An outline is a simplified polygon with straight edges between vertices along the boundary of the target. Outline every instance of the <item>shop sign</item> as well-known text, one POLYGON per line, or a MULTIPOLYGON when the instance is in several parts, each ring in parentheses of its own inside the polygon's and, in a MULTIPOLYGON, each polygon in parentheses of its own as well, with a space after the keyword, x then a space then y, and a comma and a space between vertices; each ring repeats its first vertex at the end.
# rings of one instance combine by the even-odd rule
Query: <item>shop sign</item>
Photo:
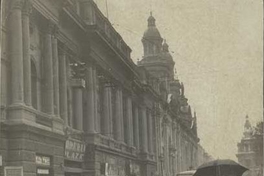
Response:
POLYGON ((66 141, 65 148, 65 156, 66 158, 75 160, 82 161, 84 160, 84 156, 86 148, 86 147, 85 143, 78 141, 69 139, 69 140, 66 141))
POLYGON ((115 176, 120 175, 118 176, 123 176, 125 175, 125 171, 124 167, 118 165, 106 163, 101 164, 101 167, 103 167, 101 171, 101 174, 107 176, 115 176))
POLYGON ((36 163, 40 165, 50 166, 50 157, 36 155, 36 163))
POLYGON ((49 169, 37 169, 37 174, 43 174, 48 175, 49 173, 49 169))
POLYGON ((8 166, 4 168, 4 175, 7 176, 23 176, 23 167, 18 167, 8 166))

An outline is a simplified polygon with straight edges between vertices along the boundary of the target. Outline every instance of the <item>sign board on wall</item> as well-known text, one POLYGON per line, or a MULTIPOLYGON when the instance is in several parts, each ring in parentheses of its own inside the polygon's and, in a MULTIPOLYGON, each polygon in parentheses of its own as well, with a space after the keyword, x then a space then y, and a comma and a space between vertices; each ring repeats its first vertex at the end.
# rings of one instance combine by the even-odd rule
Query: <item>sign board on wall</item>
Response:
POLYGON ((80 161, 83 161, 84 160, 84 156, 86 148, 86 146, 84 142, 79 141, 71 139, 68 139, 65 144, 65 157, 69 159, 80 161))
POLYGON ((101 175, 110 176, 124 176, 125 174, 125 168, 122 166, 114 164, 105 163, 101 163, 101 175))
POLYGON ((41 174, 48 175, 49 173, 49 169, 37 169, 37 174, 41 174))
POLYGON ((6 166, 4 169, 4 175, 7 176, 23 176, 23 167, 22 166, 20 167, 6 166))
POLYGON ((44 156, 36 155, 36 164, 48 166, 50 166, 50 157, 44 156))

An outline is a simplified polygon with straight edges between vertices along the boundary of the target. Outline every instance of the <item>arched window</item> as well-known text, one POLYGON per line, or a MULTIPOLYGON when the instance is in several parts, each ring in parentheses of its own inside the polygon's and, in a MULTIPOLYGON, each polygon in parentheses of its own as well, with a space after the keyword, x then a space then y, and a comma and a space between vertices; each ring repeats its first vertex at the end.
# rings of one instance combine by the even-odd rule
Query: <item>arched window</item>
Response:
POLYGON ((37 70, 35 64, 33 60, 31 60, 31 97, 32 105, 36 110, 37 108, 37 98, 38 100, 37 95, 37 70))

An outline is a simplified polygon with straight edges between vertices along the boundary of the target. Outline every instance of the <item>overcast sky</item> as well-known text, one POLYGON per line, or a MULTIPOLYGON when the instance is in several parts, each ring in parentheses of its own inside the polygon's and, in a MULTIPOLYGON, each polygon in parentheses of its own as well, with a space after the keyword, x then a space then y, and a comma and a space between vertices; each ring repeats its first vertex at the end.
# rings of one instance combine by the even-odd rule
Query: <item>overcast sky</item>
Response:
MULTIPOLYGON (((184 83, 186 95, 193 110, 195 109, 197 113, 198 123, 198 134, 204 147, 210 154, 216 158, 227 158, 236 159, 237 143, 241 138, 243 134, 243 127, 247 113, 253 125, 262 118, 262 100, 263 96, 262 92, 263 60, 262 42, 263 38, 262 21, 263 21, 262 10, 263 5, 261 0, 108 0, 108 12, 110 21, 133 51, 132 56, 134 61, 142 58, 143 50, 141 40, 143 34, 147 27, 147 19, 151 10, 156 20, 156 24, 163 38, 167 40, 172 55, 174 59, 179 79, 184 83)), ((104 14, 106 14, 106 5, 105 0, 94 0, 98 5, 104 14)))

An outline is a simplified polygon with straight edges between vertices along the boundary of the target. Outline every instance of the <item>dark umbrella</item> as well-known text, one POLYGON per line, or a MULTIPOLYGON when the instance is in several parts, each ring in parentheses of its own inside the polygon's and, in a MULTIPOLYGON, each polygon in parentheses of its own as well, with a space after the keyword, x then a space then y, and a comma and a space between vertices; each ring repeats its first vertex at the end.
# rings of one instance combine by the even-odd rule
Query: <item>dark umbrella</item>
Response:
POLYGON ((198 168, 193 176, 240 176, 248 169, 232 160, 227 159, 223 160, 218 159, 218 160, 211 161, 207 163, 205 163, 198 167, 198 168))

